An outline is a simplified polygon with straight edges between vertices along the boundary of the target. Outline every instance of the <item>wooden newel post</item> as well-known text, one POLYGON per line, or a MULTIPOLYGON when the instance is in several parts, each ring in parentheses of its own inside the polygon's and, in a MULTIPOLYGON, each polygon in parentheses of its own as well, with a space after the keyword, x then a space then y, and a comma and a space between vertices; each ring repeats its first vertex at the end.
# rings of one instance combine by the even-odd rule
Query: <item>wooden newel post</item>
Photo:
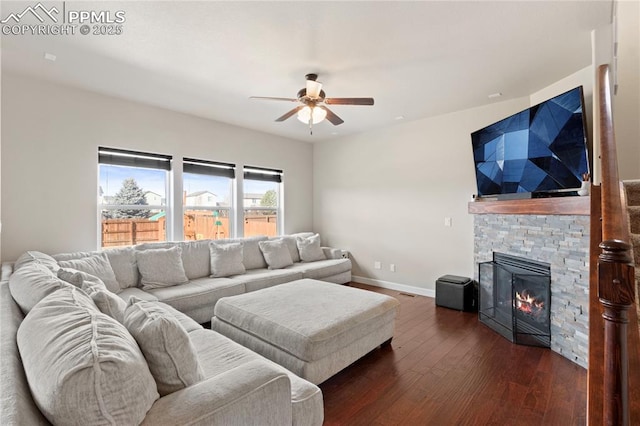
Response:
POLYGON ((603 315, 604 321, 604 362, 603 419, 605 425, 629 425, 627 332, 628 316, 627 311, 633 306, 635 294, 634 289, 634 271, 631 256, 631 246, 626 242, 619 240, 608 240, 602 242, 599 246, 602 250, 598 260, 598 297, 604 309, 603 315))

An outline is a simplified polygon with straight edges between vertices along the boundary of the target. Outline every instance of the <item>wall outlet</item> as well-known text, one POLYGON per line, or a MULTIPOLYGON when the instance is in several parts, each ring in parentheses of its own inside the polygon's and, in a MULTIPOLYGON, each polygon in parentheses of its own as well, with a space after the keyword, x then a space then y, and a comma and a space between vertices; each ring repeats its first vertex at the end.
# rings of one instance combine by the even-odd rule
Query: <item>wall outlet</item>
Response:
POLYGON ((451 227, 452 225, 452 218, 450 217, 445 217, 444 220, 444 226, 447 227, 451 227))
POLYGON ((375 261, 374 264, 374 269, 379 270, 381 269, 381 262, 379 261, 375 261))
POLYGON ((389 267, 390 272, 396 272, 396 268, 395 264, 390 264, 389 267))

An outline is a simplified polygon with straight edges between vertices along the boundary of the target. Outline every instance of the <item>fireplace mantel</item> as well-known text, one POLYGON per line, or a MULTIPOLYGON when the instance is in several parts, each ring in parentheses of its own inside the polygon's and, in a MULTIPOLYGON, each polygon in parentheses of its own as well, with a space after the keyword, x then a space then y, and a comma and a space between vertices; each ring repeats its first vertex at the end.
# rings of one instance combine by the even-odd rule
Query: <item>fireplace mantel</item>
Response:
POLYGON ((585 196, 581 197, 577 196, 571 196, 569 197, 535 198, 533 199, 509 200, 495 201, 497 200, 478 200, 468 203, 468 211, 472 214, 517 214, 524 215, 528 214, 533 215, 582 215, 586 216, 590 215, 590 196, 585 196))

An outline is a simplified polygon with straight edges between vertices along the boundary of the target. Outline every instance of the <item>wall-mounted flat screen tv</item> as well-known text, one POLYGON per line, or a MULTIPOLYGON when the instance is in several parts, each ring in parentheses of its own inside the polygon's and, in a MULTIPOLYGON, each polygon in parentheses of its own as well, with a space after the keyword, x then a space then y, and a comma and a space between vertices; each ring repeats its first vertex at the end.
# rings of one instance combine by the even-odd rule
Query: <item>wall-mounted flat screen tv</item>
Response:
POLYGON ((471 134, 478 191, 478 196, 494 196, 502 194, 528 193, 533 194, 553 194, 580 187, 583 175, 589 172, 588 149, 582 85, 580 86, 477 131, 471 134))

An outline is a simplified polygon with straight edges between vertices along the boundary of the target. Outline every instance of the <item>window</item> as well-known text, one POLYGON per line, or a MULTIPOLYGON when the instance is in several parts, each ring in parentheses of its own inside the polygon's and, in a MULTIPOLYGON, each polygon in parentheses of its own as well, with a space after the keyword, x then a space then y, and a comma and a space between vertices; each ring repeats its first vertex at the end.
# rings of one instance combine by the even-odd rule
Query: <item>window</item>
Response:
POLYGON ((232 236, 233 229, 232 198, 232 187, 235 176, 235 164, 223 163, 187 158, 183 158, 183 164, 184 240, 215 239, 228 238, 232 236))
POLYGON ((98 151, 99 167, 99 186, 98 195, 101 248, 167 240, 166 234, 168 187, 168 173, 171 169, 171 156, 100 147, 98 151))
POLYGON ((244 236, 247 237, 257 235, 275 236, 279 234, 280 206, 280 191, 283 173, 282 170, 260 168, 248 166, 244 168, 244 181, 243 190, 244 198, 243 202, 244 214, 244 236))

